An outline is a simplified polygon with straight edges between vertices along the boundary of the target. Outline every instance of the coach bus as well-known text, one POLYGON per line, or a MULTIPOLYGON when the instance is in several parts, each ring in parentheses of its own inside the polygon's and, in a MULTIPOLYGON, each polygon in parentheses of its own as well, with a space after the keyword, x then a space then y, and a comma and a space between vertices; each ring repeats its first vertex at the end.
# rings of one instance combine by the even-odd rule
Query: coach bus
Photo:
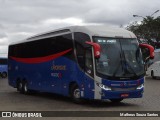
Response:
POLYGON ((103 26, 73 26, 59 29, 34 36, 17 43, 13 43, 9 45, 8 64, 8 75, 9 85, 15 88, 22 93, 26 94, 33 91, 48 92, 53 93, 60 94, 64 96, 70 96, 75 102, 79 102, 83 99, 91 99, 104 100, 108 99, 114 102, 119 102, 127 98, 139 98, 143 96, 144 86, 144 77, 145 73, 144 68, 144 62, 142 58, 141 48, 149 50, 149 58, 153 60, 154 54, 154 49, 152 46, 145 44, 139 44, 136 37, 133 33, 121 28, 115 28, 103 26))
POLYGON ((7 58, 2 58, 4 57, 0 58, 0 77, 2 78, 6 78, 7 77, 8 67, 7 58))

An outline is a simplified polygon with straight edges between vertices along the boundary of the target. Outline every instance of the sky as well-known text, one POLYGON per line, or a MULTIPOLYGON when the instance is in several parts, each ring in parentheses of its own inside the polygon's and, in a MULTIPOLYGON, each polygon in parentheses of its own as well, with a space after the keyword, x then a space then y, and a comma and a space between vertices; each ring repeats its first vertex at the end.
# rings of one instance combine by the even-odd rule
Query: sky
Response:
MULTIPOLYGON (((130 23, 136 21, 141 21, 143 18, 136 18, 132 16, 135 14, 145 17, 150 15, 156 11, 156 10, 160 10, 160 0, 0 0, 0 56, 6 56, 8 52, 8 45, 13 42, 22 40, 36 34, 68 26, 79 25, 107 25, 119 27, 121 26, 125 27, 130 23)), ((154 17, 160 16, 160 12, 159 12, 155 14, 154 13, 154 17)))

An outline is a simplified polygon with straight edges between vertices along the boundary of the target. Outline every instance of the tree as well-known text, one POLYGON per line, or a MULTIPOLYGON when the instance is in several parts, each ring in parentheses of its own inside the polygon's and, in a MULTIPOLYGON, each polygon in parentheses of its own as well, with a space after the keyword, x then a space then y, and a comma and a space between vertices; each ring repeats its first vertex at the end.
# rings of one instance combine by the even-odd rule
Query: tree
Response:
POLYGON ((146 16, 141 22, 139 25, 137 22, 134 22, 128 25, 126 29, 133 32, 138 37, 136 38, 140 38, 147 39, 149 44, 153 45, 154 47, 155 45, 155 40, 153 43, 153 39, 155 39, 157 43, 158 42, 160 41, 160 16, 156 18, 154 18, 150 16, 146 16))

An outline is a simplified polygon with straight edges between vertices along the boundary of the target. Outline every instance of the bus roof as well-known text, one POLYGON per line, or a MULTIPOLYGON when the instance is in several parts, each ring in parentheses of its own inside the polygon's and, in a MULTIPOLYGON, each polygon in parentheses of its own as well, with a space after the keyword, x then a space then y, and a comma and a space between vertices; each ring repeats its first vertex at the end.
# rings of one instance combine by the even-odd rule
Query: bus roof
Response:
POLYGON ((92 26, 72 26, 59 29, 58 29, 51 31, 35 35, 24 40, 16 43, 12 43, 12 44, 16 44, 26 42, 42 39, 56 36, 65 34, 75 32, 82 32, 87 34, 91 36, 99 36, 103 37, 124 38, 136 38, 136 36, 131 32, 125 29, 121 28, 112 27, 99 25, 94 26, 96 25, 92 26))

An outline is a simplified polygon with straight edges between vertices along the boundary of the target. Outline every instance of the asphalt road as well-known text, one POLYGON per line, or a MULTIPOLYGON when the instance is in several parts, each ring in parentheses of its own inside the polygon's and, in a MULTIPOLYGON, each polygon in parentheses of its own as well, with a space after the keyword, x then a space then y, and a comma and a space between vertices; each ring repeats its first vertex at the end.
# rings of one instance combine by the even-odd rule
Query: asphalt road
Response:
POLYGON ((109 101, 102 102, 100 101, 89 101, 82 104, 76 104, 72 102, 69 98, 53 94, 43 93, 37 93, 33 95, 26 95, 18 93, 15 88, 10 87, 8 84, 8 80, 6 79, 0 79, 0 111, 160 111, 160 80, 155 80, 149 77, 146 77, 145 84, 145 89, 144 96, 143 98, 135 99, 127 99, 118 104, 114 104, 109 101))

